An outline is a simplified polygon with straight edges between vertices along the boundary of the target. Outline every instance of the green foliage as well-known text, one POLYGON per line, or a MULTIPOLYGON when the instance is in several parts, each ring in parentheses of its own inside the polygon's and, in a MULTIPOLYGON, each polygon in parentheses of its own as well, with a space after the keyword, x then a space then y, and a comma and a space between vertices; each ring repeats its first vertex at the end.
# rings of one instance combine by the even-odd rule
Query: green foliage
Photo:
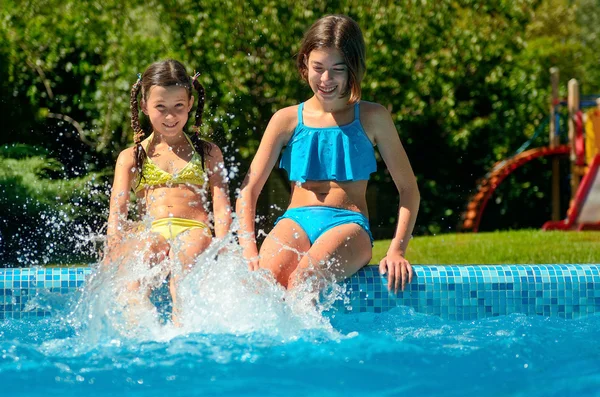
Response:
POLYGON ((106 194, 101 182, 102 176, 92 173, 80 178, 65 179, 63 165, 56 160, 45 156, 45 150, 24 145, 3 146, 0 151, 0 237, 0 255, 3 267, 8 263, 20 262, 27 265, 44 263, 60 254, 72 254, 78 238, 74 234, 98 223, 99 218, 105 215, 94 210, 103 201, 106 194))
POLYGON ((164 54, 169 37, 145 11, 144 7, 148 2, 135 1, 124 3, 116 0, 102 2, 88 1, 67 2, 56 0, 36 0, 25 2, 9 0, 3 8, 1 30, 8 39, 8 81, 14 91, 13 96, 28 103, 33 109, 43 109, 36 112, 39 127, 51 124, 53 120, 42 120, 43 117, 57 118, 48 115, 67 115, 79 125, 80 139, 97 151, 109 151, 128 142, 119 135, 128 130, 127 110, 129 103, 127 92, 139 68, 164 54))
POLYGON ((2 219, 9 219, 14 217, 17 212, 19 216, 36 217, 46 211, 57 209, 70 212, 73 198, 80 195, 84 185, 89 178, 74 179, 68 180, 54 178, 62 173, 62 166, 57 160, 41 157, 29 157, 21 159, 0 158, 0 184, 2 191, 2 197, 0 201, 2 219))
MULTIPOLYGON (((111 169, 118 152, 132 142, 129 115, 129 91, 138 73, 156 60, 173 57, 187 65, 190 74, 197 70, 206 89, 205 132, 224 149, 227 161, 241 171, 232 184, 234 192, 249 164, 271 115, 278 109, 307 99, 311 92, 295 72, 295 54, 304 31, 320 16, 330 13, 345 13, 356 19, 363 29, 367 46, 367 73, 363 86, 363 100, 380 102, 389 108, 418 177, 422 200, 416 234, 445 232, 454 229, 478 179, 497 161, 506 158, 531 136, 548 112, 549 67, 558 66, 564 79, 578 77, 587 93, 600 88, 600 74, 596 54, 600 53, 599 7, 596 0, 496 0, 492 1, 456 0, 387 2, 358 0, 305 2, 261 0, 238 1, 230 0, 144 0, 121 1, 5 0, 0 5, 0 109, 7 124, 0 135, 0 143, 23 143, 47 148, 49 155, 64 165, 66 178, 111 169)), ((383 163, 371 183, 372 223, 377 236, 391 236, 397 210, 388 203, 397 200, 397 192, 383 163)), ((545 171, 507 180, 508 195, 533 204, 548 176, 545 171)), ((544 215, 530 204, 499 209, 510 227, 539 226, 531 223, 544 215)), ((533 146, 545 144, 542 138, 533 146)))
POLYGON ((35 156, 42 156, 46 157, 49 153, 47 149, 40 147, 36 147, 23 144, 14 144, 8 145, 0 146, 0 158, 11 159, 21 159, 30 157, 35 156))
POLYGON ((563 83, 561 87, 561 96, 566 97, 566 81, 573 78, 578 80, 583 94, 591 94, 597 92, 600 88, 600 72, 598 66, 598 55, 600 48, 600 19, 599 15, 600 4, 595 0, 546 0, 536 9, 531 22, 527 28, 526 37, 528 45, 522 57, 524 67, 527 63, 530 67, 539 69, 539 74, 543 79, 539 82, 547 85, 549 68, 555 66, 559 68, 563 83))

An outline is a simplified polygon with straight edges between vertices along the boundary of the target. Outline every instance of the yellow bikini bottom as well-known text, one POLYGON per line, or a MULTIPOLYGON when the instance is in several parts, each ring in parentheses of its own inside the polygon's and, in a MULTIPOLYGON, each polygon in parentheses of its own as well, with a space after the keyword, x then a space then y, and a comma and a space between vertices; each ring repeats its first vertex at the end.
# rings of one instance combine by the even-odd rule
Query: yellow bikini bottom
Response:
POLYGON ((159 234, 168 240, 173 239, 182 233, 190 230, 201 229, 205 229, 210 236, 211 232, 209 228, 205 223, 194 220, 179 218, 162 218, 152 222, 151 227, 151 231, 159 234))

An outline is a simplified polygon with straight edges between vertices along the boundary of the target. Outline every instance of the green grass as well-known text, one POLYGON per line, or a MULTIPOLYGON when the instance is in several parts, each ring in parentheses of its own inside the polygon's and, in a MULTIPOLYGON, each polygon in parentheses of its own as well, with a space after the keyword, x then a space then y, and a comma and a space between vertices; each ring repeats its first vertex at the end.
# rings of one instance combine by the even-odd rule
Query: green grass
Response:
MULTIPOLYGON (((485 233, 446 234, 435 236, 415 237, 409 245, 407 257, 412 264, 437 264, 441 265, 450 264, 570 264, 577 264, 589 263, 600 264, 600 232, 595 231, 577 232, 546 232, 539 230, 520 230, 485 233)), ((389 248, 390 240, 379 240, 375 242, 371 264, 378 264, 389 248)), ((53 266, 89 266, 86 264, 61 264, 53 266)))
MULTIPOLYGON (((539 230, 520 230, 487 233, 449 234, 428 237, 415 237, 410 243, 407 254, 407 259, 413 264, 567 264, 600 263, 600 232, 595 231, 575 232, 547 232, 539 230)), ((389 246, 390 240, 379 240, 375 242, 372 264, 378 264, 385 254, 389 246)))

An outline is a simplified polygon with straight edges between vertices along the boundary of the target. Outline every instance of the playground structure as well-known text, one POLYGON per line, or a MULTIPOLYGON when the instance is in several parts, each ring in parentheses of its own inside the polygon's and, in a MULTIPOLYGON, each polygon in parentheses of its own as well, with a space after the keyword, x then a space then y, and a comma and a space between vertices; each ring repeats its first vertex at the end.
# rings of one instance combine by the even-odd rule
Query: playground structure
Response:
POLYGON ((504 179, 521 166, 540 157, 552 156, 552 220, 547 222, 542 226, 542 230, 573 230, 600 229, 600 96, 587 96, 580 99, 577 80, 569 80, 567 101, 560 101, 558 95, 558 69, 551 68, 552 88, 552 101, 549 122, 542 123, 531 138, 521 146, 513 156, 497 163, 493 167, 478 183, 477 193, 472 197, 463 215, 461 229, 465 231, 478 232, 483 213, 489 200, 496 189, 504 179), (565 219, 560 221, 560 189, 559 158, 568 154, 570 161, 570 175, 571 197, 569 208, 565 219), (559 107, 568 107, 568 143, 560 144, 560 120, 559 107), (550 145, 526 150, 548 123, 550 127, 550 145))

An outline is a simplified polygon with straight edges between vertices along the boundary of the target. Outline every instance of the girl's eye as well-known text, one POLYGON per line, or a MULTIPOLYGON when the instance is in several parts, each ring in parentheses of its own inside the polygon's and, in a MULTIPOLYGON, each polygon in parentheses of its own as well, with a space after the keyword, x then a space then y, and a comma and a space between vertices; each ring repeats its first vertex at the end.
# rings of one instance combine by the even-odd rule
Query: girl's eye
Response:
POLYGON ((345 69, 334 69, 334 71, 340 73, 345 71, 345 69))
POLYGON ((176 107, 180 108, 184 106, 183 104, 179 103, 180 104, 176 104, 176 107))
POLYGON ((313 69, 317 72, 321 72, 323 69, 319 67, 316 67, 313 69))

